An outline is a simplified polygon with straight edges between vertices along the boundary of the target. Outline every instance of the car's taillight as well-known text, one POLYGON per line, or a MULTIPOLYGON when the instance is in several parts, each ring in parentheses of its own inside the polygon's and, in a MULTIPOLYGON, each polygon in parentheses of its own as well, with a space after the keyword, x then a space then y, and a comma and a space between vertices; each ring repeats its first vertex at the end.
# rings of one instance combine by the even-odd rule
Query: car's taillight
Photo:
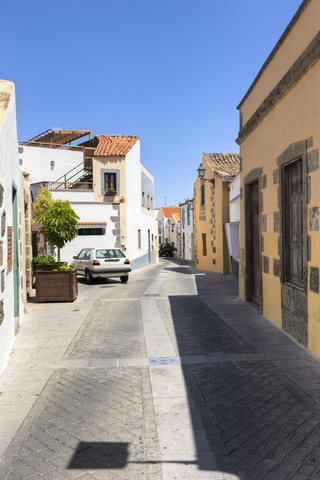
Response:
POLYGON ((125 264, 130 264, 130 263, 129 259, 126 259, 124 263, 125 264))
POLYGON ((100 262, 97 260, 93 260, 93 265, 100 265, 100 262))

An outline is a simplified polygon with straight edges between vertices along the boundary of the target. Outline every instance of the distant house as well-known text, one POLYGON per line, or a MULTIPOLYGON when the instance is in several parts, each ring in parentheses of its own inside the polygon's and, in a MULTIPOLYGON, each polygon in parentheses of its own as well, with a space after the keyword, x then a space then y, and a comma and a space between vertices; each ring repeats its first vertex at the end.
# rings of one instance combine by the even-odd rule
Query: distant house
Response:
MULTIPOLYGON (((20 219, 23 208, 21 208, 21 184, 24 180, 20 177, 19 161, 17 143, 16 118, 15 91, 14 83, 0 79, 0 357, 0 373, 5 369, 15 338, 16 333, 22 321, 24 315, 23 290, 24 280, 22 264, 22 235, 20 219)), ((30 208, 28 197, 25 204, 30 208)))
POLYGON ((177 225, 180 221, 180 206, 164 206, 159 209, 158 217, 157 217, 159 228, 159 232, 161 232, 161 239, 160 243, 168 243, 172 246, 176 248, 178 243, 180 239, 178 235, 179 231, 178 225, 177 225))
POLYGON ((73 208, 80 218, 78 236, 61 250, 61 259, 69 262, 83 247, 105 245, 121 248, 130 259, 132 268, 138 268, 156 261, 155 247, 157 234, 155 230, 154 211, 154 180, 150 173, 140 164, 140 141, 138 136, 118 135, 97 135, 91 139, 91 132, 87 130, 69 130, 51 129, 27 141, 20 142, 21 168, 30 172, 30 179, 35 196, 41 185, 47 186, 55 199, 69 200, 73 208), (89 135, 89 139, 75 146, 70 143, 89 135))
POLYGON ((238 139, 242 159, 240 208, 241 214, 239 293, 241 298, 251 303, 276 325, 282 328, 316 355, 320 356, 320 305, 319 280, 320 258, 319 254, 320 234, 319 212, 320 206, 320 177, 319 160, 320 138, 319 132, 320 116, 320 0, 304 0, 290 23, 267 59, 238 107, 240 114, 240 129, 238 139))
POLYGON ((198 170, 199 174, 194 184, 194 251, 196 268, 223 273, 230 273, 230 264, 225 231, 225 224, 229 222, 229 193, 228 184, 232 181, 239 171, 240 162, 240 158, 239 154, 229 153, 203 153, 201 164, 198 170))
POLYGON ((194 260, 194 245, 193 222, 194 200, 193 198, 184 202, 180 204, 180 209, 181 231, 181 236, 180 257, 190 260, 194 260))

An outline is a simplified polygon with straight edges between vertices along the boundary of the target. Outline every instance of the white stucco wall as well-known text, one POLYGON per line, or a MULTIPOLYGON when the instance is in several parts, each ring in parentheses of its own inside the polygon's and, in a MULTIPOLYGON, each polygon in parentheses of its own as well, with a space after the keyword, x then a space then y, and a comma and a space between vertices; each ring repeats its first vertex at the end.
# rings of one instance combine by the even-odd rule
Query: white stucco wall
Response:
MULTIPOLYGON (((19 157, 22 171, 30 173, 29 179, 30 183, 36 183, 46 181, 55 181, 63 175, 78 165, 83 161, 83 151, 77 151, 45 148, 43 147, 34 147, 21 145, 19 148, 19 157), (54 167, 50 166, 52 161, 54 161, 54 167)), ((76 181, 78 177, 76 177, 69 181, 76 181)), ((78 170, 76 168, 74 172, 78 170)))
POLYGON ((13 225, 12 214, 12 186, 14 182, 17 189, 18 201, 18 224, 19 222, 19 214, 20 174, 17 143, 16 116, 15 93, 13 83, 0 80, 0 91, 3 96, 8 98, 9 102, 7 106, 0 101, 0 179, 4 192, 3 204, 0 210, 0 220, 4 211, 6 213, 5 234, 1 238, 3 250, 3 262, 0 268, 0 273, 4 272, 4 291, 0 291, 0 301, 3 301, 4 309, 4 319, 0 329, 0 374, 6 366, 14 341, 16 333, 22 320, 24 307, 23 302, 21 286, 21 249, 19 240, 20 287, 19 296, 19 316, 14 319, 14 311, 13 268, 9 273, 7 270, 7 227, 13 225))
POLYGON ((190 217, 190 221, 188 225, 187 218, 187 209, 188 205, 186 204, 181 205, 180 209, 181 229, 181 249, 180 256, 183 257, 183 233, 185 240, 185 254, 184 258, 189 260, 193 260, 193 242, 192 238, 193 234, 193 203, 194 202, 190 201, 189 212, 190 217), (184 223, 182 222, 183 216, 182 210, 184 210, 184 223))
MULTIPOLYGON (((141 176, 140 153, 140 142, 138 140, 126 156, 126 197, 125 201, 126 209, 126 221, 127 231, 126 236, 127 256, 131 261, 135 260, 137 265, 137 258, 148 256, 148 230, 150 230, 150 243, 153 234, 154 244, 156 235, 153 211, 146 214, 142 213, 142 205, 141 176), (141 230, 141 249, 138 248, 138 230, 141 230)), ((143 261, 148 261, 145 257, 143 261)), ((151 249, 152 252, 152 244, 151 249)))
POLYGON ((94 192, 92 191, 67 190, 50 190, 53 198, 55 200, 60 199, 66 201, 64 200, 69 200, 71 203, 76 202, 85 203, 94 201, 94 192))
MULTIPOLYGON (((116 238, 113 231, 116 228, 115 221, 118 216, 119 204, 107 204, 99 202, 89 202, 85 201, 79 202, 75 201, 70 204, 79 218, 78 222, 87 222, 88 226, 84 225, 80 225, 79 228, 104 228, 104 235, 90 235, 78 236, 72 241, 67 244, 61 251, 61 261, 71 263, 73 256, 78 254, 81 249, 88 247, 97 247, 102 246, 107 248, 111 248, 115 246, 116 238), (106 222, 106 225, 90 225, 90 222, 106 222)), ((57 198, 60 198, 57 194, 57 198)))
POLYGON ((239 256, 240 230, 240 173, 235 178, 229 185, 229 214, 230 222, 225 224, 225 229, 227 241, 229 256, 235 258, 233 259, 238 260, 239 256))
POLYGON ((238 174, 235 178, 229 185, 229 199, 230 213, 229 217, 231 223, 234 222, 240 222, 240 174, 238 174))

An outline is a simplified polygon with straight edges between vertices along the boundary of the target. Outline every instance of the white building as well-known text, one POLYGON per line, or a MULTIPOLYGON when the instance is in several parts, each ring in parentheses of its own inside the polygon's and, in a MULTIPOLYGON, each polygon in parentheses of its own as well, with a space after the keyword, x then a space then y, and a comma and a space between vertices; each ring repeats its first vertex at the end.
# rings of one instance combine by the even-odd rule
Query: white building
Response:
POLYGON ((5 369, 14 341, 16 333, 22 320, 24 309, 22 291, 22 285, 21 234, 19 222, 20 210, 20 174, 17 141, 15 95, 14 83, 0 79, 0 224, 0 333, 0 373, 5 369))
POLYGON ((161 237, 159 243, 165 244, 167 243, 176 248, 177 248, 178 242, 180 242, 179 229, 177 225, 180 221, 180 207, 176 206, 166 206, 160 208, 157 218, 158 222, 159 230, 161 237))
POLYGON ((194 259, 194 251, 193 216, 193 199, 187 200, 183 203, 180 204, 181 233, 181 243, 180 256, 185 259, 192 260, 194 259))
POLYGON ((156 261, 155 248, 156 236, 153 207, 154 195, 154 179, 140 163, 140 141, 137 136, 115 135, 98 135, 76 146, 66 144, 92 133, 84 130, 80 131, 52 129, 26 142, 20 142, 20 156, 23 169, 30 171, 30 178, 35 194, 41 183, 47 186, 55 199, 69 200, 72 207, 80 218, 78 236, 61 250, 61 260, 69 262, 83 247, 104 245, 121 248, 130 259, 132 268, 138 268, 156 261))
POLYGON ((235 178, 229 185, 229 223, 225 223, 225 227, 230 263, 231 267, 234 274, 238 277, 239 265, 239 255, 240 233, 240 172, 235 178))

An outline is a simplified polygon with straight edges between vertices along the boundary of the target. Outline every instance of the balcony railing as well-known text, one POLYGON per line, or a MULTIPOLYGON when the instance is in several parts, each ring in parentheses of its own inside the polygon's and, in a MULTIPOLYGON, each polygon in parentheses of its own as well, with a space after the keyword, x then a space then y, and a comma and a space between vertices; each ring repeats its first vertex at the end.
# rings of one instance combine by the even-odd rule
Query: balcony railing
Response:
POLYGON ((79 182, 57 181, 55 182, 50 182, 48 186, 49 190, 71 190, 92 191, 93 189, 93 182, 79 182))

